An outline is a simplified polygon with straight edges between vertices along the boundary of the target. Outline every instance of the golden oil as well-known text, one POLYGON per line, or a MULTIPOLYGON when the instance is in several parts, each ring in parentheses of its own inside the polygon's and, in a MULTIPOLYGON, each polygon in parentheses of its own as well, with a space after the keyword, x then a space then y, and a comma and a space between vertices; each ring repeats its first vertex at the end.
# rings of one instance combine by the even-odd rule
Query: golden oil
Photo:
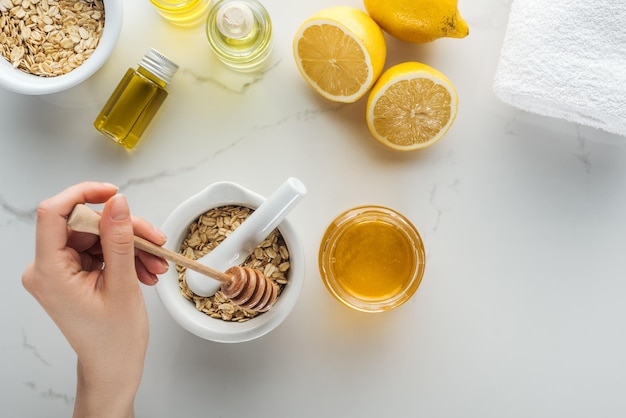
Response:
POLYGON ((270 17, 264 6, 256 0, 220 0, 210 7, 207 19, 206 33, 210 46, 217 56, 224 64, 233 69, 246 72, 259 70, 264 65, 272 50, 272 26, 270 17))
POLYGON ((402 215, 390 209, 378 206, 367 206, 352 209, 342 214, 333 221, 325 233, 320 249, 319 261, 320 271, 325 284, 333 296, 346 305, 355 309, 367 312, 379 312, 394 308, 409 300, 420 284, 424 271, 425 257, 423 243, 415 227, 402 215))
POLYGON ((168 95, 166 88, 179 67, 162 54, 154 49, 150 49, 140 62, 137 69, 129 68, 93 123, 96 129, 127 149, 133 149, 168 95))
POLYGON ((170 23, 177 26, 188 27, 197 26, 205 20, 209 5, 210 0, 150 0, 160 15, 170 23))

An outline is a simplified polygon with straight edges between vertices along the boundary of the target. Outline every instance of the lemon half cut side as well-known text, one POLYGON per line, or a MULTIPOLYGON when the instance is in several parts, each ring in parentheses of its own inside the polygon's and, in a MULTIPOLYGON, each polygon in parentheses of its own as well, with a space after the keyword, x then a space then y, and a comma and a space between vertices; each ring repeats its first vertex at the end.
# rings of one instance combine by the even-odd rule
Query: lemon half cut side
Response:
POLYGON ((455 88, 445 75, 430 66, 416 62, 406 62, 389 68, 379 79, 371 90, 367 103, 366 118, 369 130, 376 139, 385 145, 396 150, 408 151, 428 147, 441 139, 448 131, 455 119, 458 107, 458 96, 455 88))
POLYGON ((293 53, 296 64, 303 77, 311 87, 328 100, 346 103, 352 103, 366 95, 382 72, 386 58, 386 44, 382 30, 366 13, 356 8, 345 6, 336 6, 319 11, 304 22, 295 34, 293 42, 293 53))

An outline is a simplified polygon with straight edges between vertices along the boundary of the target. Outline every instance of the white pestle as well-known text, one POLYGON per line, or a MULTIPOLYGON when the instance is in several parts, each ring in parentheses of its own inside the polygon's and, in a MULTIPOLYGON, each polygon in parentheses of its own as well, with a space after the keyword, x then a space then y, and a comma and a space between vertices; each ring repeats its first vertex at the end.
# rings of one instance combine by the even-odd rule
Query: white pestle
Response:
MULTIPOLYGON (((302 182, 296 178, 290 177, 252 213, 244 222, 213 250, 196 261, 219 271, 224 271, 233 266, 242 264, 261 242, 263 242, 280 223, 301 198, 306 194, 306 188, 302 182)), ((196 295, 206 297, 214 295, 220 288, 220 283, 192 270, 186 270, 186 281, 188 286, 196 295)))

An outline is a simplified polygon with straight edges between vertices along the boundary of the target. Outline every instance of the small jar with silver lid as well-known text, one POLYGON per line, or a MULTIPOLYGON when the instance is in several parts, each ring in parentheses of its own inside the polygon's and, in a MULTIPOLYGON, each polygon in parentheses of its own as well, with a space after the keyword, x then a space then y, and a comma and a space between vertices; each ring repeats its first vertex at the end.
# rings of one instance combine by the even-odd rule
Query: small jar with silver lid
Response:
POLYGON ((266 62, 271 52, 272 46, 272 29, 271 20, 267 11, 263 5, 256 0, 221 0, 210 6, 206 27, 206 33, 210 46, 220 60, 230 68, 240 71, 255 71, 261 69, 266 62))

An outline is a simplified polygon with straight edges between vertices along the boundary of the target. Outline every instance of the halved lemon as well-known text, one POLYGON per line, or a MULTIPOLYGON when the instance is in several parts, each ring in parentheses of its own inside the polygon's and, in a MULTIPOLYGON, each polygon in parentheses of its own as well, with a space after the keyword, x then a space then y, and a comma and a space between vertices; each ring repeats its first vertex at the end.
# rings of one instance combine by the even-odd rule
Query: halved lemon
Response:
POLYGON ((458 105, 458 98, 456 90, 453 85, 444 74, 428 65, 416 62, 407 62, 393 66, 383 73, 372 89, 368 98, 366 118, 369 130, 376 139, 390 148, 406 151, 427 147, 438 141, 446 134, 456 117, 458 105))
POLYGON ((296 32, 293 42, 293 53, 296 64, 304 79, 320 94, 331 101, 349 103, 355 102, 366 94, 381 74, 386 60, 386 44, 382 30, 371 17, 361 10, 346 6, 336 6, 319 11, 305 21, 296 32))

